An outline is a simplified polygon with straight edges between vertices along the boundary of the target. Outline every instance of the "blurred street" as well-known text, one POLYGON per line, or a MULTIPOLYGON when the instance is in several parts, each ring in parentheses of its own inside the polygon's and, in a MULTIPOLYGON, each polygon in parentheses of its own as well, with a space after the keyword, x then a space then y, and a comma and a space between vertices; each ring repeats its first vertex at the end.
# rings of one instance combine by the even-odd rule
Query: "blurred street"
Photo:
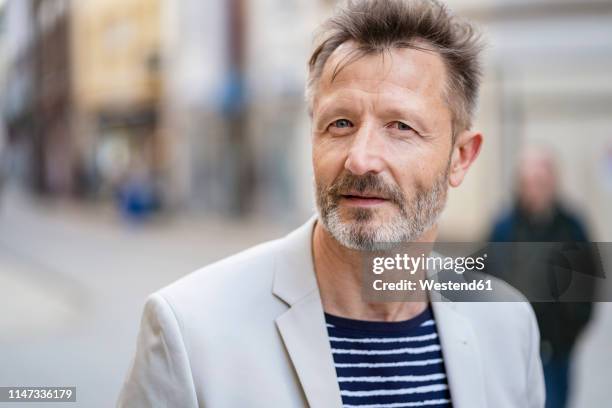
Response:
MULTIPOLYGON (((0 215, 0 308, 4 311, 0 316, 0 348, 0 367, 12 367, 0 371, 0 385, 38 385, 77 386, 78 407, 112 407, 134 351, 139 319, 146 295, 201 266, 256 243, 281 235, 292 227, 249 222, 210 222, 203 219, 187 219, 161 220, 145 225, 125 224, 111 208, 91 207, 69 203, 31 201, 24 195, 13 190, 4 194, 0 215)), ((612 348, 609 341, 612 335, 612 304, 608 303, 598 308, 596 317, 578 348, 577 386, 573 407, 608 407, 607 389, 609 382, 608 370, 612 363, 612 348)))

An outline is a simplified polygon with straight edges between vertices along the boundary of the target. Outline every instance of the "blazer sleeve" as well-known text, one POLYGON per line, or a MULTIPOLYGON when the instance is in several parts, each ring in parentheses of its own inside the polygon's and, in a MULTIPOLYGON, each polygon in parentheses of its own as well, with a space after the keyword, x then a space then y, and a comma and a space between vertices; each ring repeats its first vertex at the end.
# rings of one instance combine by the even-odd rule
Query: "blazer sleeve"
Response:
POLYGON ((525 303, 529 310, 530 332, 530 351, 527 376, 527 407, 532 408, 544 408, 546 395, 545 388, 542 364, 540 354, 540 335, 535 315, 531 306, 529 303, 525 303))
POLYGON ((117 407, 135 407, 198 407, 197 398, 193 381, 188 357, 181 333, 179 323, 170 305, 161 294, 154 294, 149 296, 145 305, 137 341, 137 349, 129 372, 118 399, 117 407))

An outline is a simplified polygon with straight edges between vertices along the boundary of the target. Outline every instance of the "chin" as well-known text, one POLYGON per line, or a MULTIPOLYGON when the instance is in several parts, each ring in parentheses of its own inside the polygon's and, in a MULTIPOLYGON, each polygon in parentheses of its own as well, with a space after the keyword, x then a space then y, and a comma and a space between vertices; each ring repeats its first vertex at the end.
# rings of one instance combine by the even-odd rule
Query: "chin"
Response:
POLYGON ((391 210, 384 208, 351 207, 342 209, 341 214, 342 222, 354 224, 366 225, 374 227, 382 226, 389 222, 393 222, 396 218, 398 214, 391 214, 391 210))

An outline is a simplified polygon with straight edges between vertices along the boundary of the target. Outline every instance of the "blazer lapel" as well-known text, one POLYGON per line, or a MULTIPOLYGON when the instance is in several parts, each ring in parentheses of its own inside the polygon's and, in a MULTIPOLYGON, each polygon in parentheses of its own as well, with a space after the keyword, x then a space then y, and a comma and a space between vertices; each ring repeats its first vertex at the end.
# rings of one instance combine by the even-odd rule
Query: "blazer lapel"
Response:
POLYGON ((325 322, 323 310, 313 265, 312 256, 311 239, 316 217, 313 217, 303 226, 286 237, 282 255, 277 259, 273 289, 273 293, 288 305, 289 309, 276 319, 276 323, 309 405, 313 407, 341 407, 342 403, 325 322))
POLYGON ((477 341, 469 320, 459 313, 453 303, 442 301, 431 301, 443 354, 453 406, 457 408, 485 408, 485 384, 477 341))
POLYGON ((312 291, 311 294, 298 303, 293 305, 289 310, 278 318, 276 322, 309 404, 312 407, 341 407, 340 393, 325 325, 323 318, 323 312, 318 294, 312 291))

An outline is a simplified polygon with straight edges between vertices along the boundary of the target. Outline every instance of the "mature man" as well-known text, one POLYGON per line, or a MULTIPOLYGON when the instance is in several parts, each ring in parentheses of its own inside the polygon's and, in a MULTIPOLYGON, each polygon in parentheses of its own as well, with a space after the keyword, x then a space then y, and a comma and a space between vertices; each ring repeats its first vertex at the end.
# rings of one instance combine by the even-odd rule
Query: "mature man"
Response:
POLYGON ((365 407, 542 407, 544 402, 542 374, 538 351, 539 336, 533 312, 527 303, 366 302, 361 296, 361 261, 363 254, 386 242, 435 242, 437 219, 444 206, 448 186, 458 187, 481 148, 482 134, 470 129, 479 80, 479 42, 470 25, 457 19, 436 1, 361 1, 349 2, 325 23, 309 64, 307 96, 312 119, 312 136, 318 215, 283 239, 266 243, 202 269, 151 295, 145 307, 135 359, 120 398, 119 406, 226 407, 360 406, 365 407))

